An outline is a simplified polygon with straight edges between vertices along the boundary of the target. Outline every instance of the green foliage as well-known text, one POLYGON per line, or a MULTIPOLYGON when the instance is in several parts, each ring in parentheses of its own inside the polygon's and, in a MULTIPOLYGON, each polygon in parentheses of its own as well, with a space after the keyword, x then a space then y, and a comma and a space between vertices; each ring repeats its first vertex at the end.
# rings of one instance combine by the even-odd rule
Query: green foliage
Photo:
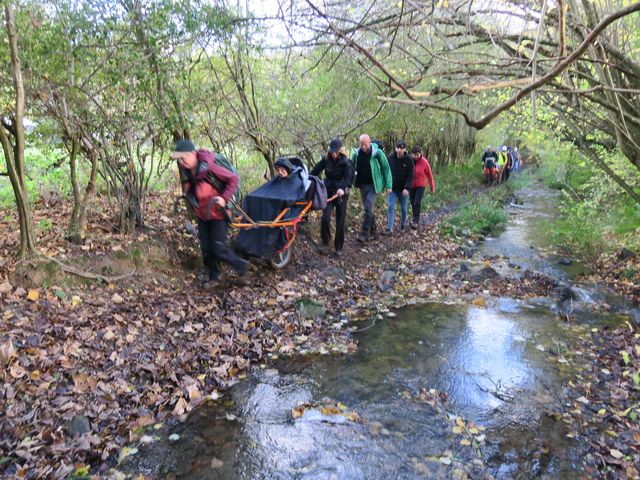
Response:
POLYGON ((425 192, 425 197, 426 207, 430 209, 438 208, 450 203, 455 203, 467 196, 475 189, 481 187, 482 176, 480 166, 480 161, 471 159, 466 162, 456 165, 447 165, 441 168, 434 168, 434 179, 436 186, 436 193, 433 195, 425 192))
POLYGON ((480 165, 480 153, 459 165, 449 165, 439 169, 434 174, 436 185, 436 195, 426 195, 424 202, 427 210, 441 207, 450 204, 460 205, 458 211, 448 219, 444 226, 444 230, 449 234, 456 235, 467 229, 471 235, 494 235, 502 231, 506 225, 508 217, 503 207, 514 190, 522 187, 530 180, 528 175, 520 175, 512 176, 508 182, 489 189, 482 184, 482 177, 480 165))
POLYGON ((41 232, 46 232, 52 229, 53 225, 52 221, 48 218, 42 218, 38 223, 38 227, 41 232))
POLYGON ((508 216, 505 211, 502 203, 482 195, 479 195, 474 198, 470 198, 468 203, 465 203, 453 216, 448 219, 445 229, 449 234, 455 235, 467 229, 472 235, 494 235, 503 231, 508 220, 508 216))
MULTIPOLYGON (((31 203, 48 196, 63 197, 70 194, 71 188, 69 180, 68 163, 60 160, 66 157, 66 152, 54 147, 45 145, 41 147, 31 147, 26 149, 25 154, 27 192, 31 203)), ((0 179, 0 208, 9 208, 15 204, 15 199, 9 177, 3 176, 0 179)))
MULTIPOLYGON (((545 137, 533 131, 527 138, 528 146, 540 159, 540 173, 547 186, 562 190, 562 214, 560 219, 551 226, 551 234, 553 241, 568 253, 578 254, 584 258, 596 259, 601 253, 615 250, 622 247, 633 248, 640 246, 640 206, 598 168, 570 144, 545 137)), ((617 174, 627 179, 633 185, 640 185, 640 175, 618 151, 608 152, 601 150, 600 155, 617 174)))

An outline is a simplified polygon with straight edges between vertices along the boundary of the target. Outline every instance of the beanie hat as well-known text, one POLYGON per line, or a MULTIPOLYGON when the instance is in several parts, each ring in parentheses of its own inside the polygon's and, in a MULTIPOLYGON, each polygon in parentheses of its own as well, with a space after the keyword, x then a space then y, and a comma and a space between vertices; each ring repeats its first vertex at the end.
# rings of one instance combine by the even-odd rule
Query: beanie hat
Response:
POLYGON ((174 150, 171 154, 171 158, 178 158, 182 157, 184 153, 194 152, 196 149, 195 144, 191 141, 186 139, 182 139, 177 142, 175 146, 174 150))

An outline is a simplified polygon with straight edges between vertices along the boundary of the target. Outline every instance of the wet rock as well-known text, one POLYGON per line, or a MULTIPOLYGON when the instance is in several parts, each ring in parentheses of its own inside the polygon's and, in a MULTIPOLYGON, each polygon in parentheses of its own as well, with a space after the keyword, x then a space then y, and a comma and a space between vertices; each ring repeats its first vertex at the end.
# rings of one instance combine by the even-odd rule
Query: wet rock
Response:
POLYGON ((418 274, 430 274, 438 276, 445 274, 448 270, 444 268, 437 265, 427 263, 427 264, 420 265, 413 269, 413 273, 418 274))
POLYGON ((460 236, 467 237, 471 236, 471 231, 468 229, 463 229, 460 236))
POLYGON ((469 247, 463 247, 461 248, 462 252, 466 258, 472 258, 475 252, 475 248, 469 247))
POLYGON ((378 288, 382 291, 386 291, 390 290, 396 278, 396 274, 392 271, 384 271, 381 276, 378 282, 378 288))
POLYGON ((67 424, 67 431, 68 435, 73 437, 82 435, 91 431, 90 421, 89 421, 88 417, 81 415, 75 415, 67 424))
POLYGON ((196 237, 198 237, 198 232, 196 228, 190 221, 186 221, 184 227, 186 232, 196 237))
POLYGON ((459 268, 458 273, 465 273, 470 271, 469 265, 465 262, 464 262, 460 264, 459 268))
POLYGON ((532 283, 536 283, 537 285, 547 289, 551 289, 558 286, 557 281, 550 277, 541 273, 529 270, 525 270, 525 271, 522 275, 521 279, 532 283))
POLYGON ((575 300, 579 298, 575 291, 568 286, 564 285, 560 285, 554 289, 553 293, 558 299, 561 302, 569 300, 575 300))
POLYGON ((561 258, 557 260, 557 262, 559 265, 563 265, 567 266, 572 264, 572 260, 567 258, 561 258))
POLYGON ((621 250, 617 252, 616 257, 617 259, 621 261, 626 260, 635 256, 634 252, 626 248, 622 248, 621 250))
POLYGON ((484 267, 476 274, 472 276, 472 280, 478 282, 482 282, 486 280, 490 280, 494 279, 499 278, 499 274, 494 268, 490 267, 484 267))
POLYGON ((298 300, 294 304, 296 311, 301 319, 322 320, 321 319, 325 318, 327 309, 324 303, 310 298, 303 298, 298 300))

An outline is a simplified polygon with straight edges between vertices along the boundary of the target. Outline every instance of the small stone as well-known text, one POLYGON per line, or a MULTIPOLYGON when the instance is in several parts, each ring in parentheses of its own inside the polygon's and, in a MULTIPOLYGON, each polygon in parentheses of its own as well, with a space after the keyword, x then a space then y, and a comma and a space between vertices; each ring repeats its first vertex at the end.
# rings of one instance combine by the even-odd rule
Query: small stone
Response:
POLYGON ((460 264, 459 269, 459 273, 464 273, 469 271, 470 270, 469 265, 465 262, 464 262, 460 264))
POLYGON ((320 320, 326 317, 327 310, 324 303, 307 297, 294 301, 294 305, 300 319, 305 320, 305 319, 312 320, 320 320))
POLYGON ((390 290, 396 278, 396 274, 392 271, 384 271, 380 277, 378 282, 378 286, 381 291, 386 291, 390 290))
POLYGON ((89 421, 88 417, 81 415, 75 415, 67 424, 67 433, 73 437, 82 435, 91 431, 90 421, 89 421))
POLYGON ((557 260, 557 264, 567 266, 572 264, 572 260, 567 258, 561 258, 557 260))
POLYGON ((329 266, 320 272, 320 278, 324 278, 345 279, 346 277, 345 272, 337 266, 329 266))
POLYGON ((140 439, 140 443, 143 444, 147 444, 154 443, 156 439, 155 438, 155 437, 148 435, 143 435, 140 439))
POLYGON ((112 297, 111 296, 111 300, 113 303, 120 304, 124 302, 123 296, 122 298, 118 293, 114 293, 112 297))

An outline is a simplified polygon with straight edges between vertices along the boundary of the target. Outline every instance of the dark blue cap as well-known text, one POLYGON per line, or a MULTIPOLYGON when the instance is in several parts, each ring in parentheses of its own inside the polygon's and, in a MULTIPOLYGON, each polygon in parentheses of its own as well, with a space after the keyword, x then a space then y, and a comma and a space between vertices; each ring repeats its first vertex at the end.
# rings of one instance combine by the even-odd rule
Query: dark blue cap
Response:
POLYGON ((329 148, 329 152, 332 153, 337 153, 344 146, 339 138, 335 138, 330 141, 329 148))

